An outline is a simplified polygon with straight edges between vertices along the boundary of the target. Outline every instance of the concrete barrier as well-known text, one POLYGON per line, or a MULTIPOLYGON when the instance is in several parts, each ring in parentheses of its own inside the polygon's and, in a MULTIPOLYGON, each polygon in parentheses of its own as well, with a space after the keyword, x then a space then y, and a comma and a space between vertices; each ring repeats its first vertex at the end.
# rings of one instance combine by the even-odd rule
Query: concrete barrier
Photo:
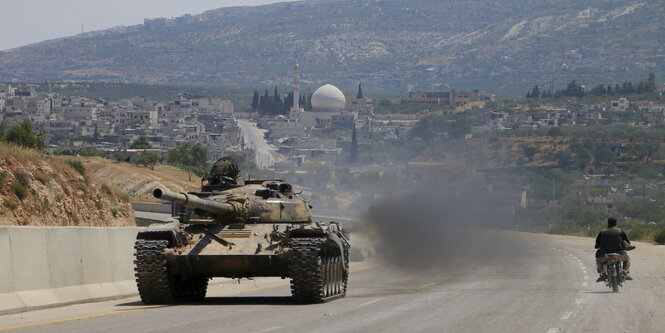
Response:
POLYGON ((131 296, 137 293, 134 281, 133 264, 133 245, 136 235, 140 228, 97 228, 75 227, 0 227, 0 314, 7 314, 48 307, 90 301, 94 301, 131 296))
POLYGON ((167 214, 171 214, 172 210, 172 206, 170 202, 164 203, 158 203, 136 202, 131 203, 133 209, 136 211, 167 214))

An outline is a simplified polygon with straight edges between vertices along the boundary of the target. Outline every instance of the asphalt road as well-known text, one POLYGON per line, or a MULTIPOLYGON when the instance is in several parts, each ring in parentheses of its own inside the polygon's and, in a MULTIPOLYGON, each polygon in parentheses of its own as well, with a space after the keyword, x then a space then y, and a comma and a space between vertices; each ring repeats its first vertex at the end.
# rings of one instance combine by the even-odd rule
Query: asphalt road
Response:
POLYGON ((276 153, 276 150, 267 143, 264 136, 266 130, 257 128, 255 124, 245 120, 239 119, 238 122, 239 126, 242 130, 247 148, 251 149, 255 151, 255 164, 261 169, 271 168, 274 166, 274 162, 279 160, 282 158, 280 154, 276 153))
POLYGON ((632 252, 634 281, 630 281, 618 294, 611 293, 606 286, 594 282, 596 277, 593 256, 593 240, 589 238, 518 234, 527 241, 522 256, 488 260, 482 258, 452 265, 418 270, 405 270, 380 261, 371 260, 353 264, 347 297, 323 304, 298 305, 291 302, 286 281, 278 279, 258 279, 237 284, 228 280, 216 281, 204 302, 197 304, 145 307, 136 298, 56 308, 0 317, 0 328, 18 332, 291 332, 553 332, 665 332, 665 248, 638 243, 638 249, 632 252))

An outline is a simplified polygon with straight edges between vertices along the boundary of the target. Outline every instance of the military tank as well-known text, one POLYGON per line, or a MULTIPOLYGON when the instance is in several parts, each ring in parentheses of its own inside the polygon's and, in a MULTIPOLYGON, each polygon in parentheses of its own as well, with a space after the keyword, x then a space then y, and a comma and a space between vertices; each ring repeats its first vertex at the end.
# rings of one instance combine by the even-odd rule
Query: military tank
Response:
POLYGON ((229 158, 223 158, 213 165, 210 176, 203 178, 201 192, 176 193, 156 188, 153 193, 155 198, 172 202, 176 218, 173 223, 153 225, 138 233, 135 245, 135 275, 140 298, 145 304, 163 304, 185 301, 197 301, 205 297, 209 279, 215 277, 238 278, 269 277, 291 278, 291 292, 294 299, 301 303, 318 303, 345 296, 349 272, 349 237, 340 224, 333 222, 324 223, 314 222, 310 214, 311 206, 296 193, 291 185, 280 180, 253 180, 238 184, 239 170, 236 162, 229 158))

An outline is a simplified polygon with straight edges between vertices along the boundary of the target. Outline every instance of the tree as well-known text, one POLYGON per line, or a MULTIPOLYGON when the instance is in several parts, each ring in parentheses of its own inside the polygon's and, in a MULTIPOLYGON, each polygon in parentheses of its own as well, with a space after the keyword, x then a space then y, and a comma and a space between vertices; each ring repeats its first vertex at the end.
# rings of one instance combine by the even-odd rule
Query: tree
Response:
POLYGON ((656 75, 652 72, 651 72, 648 77, 646 87, 647 92, 652 93, 656 91, 657 87, 656 79, 656 75))
POLYGON ((409 134, 409 139, 419 138, 428 144, 433 143, 435 139, 443 133, 447 127, 446 121, 443 116, 437 115, 428 115, 417 122, 411 130, 409 134))
POLYGON ((531 94, 531 98, 537 98, 541 97, 541 93, 540 89, 538 85, 535 85, 532 90, 530 96, 531 94))
POLYGON ((361 99, 363 98, 362 83, 361 81, 358 86, 358 89, 356 97, 357 99, 361 99))
POLYGON ((144 136, 140 136, 139 138, 135 139, 132 143, 129 148, 132 149, 151 149, 153 148, 146 137, 144 136))
POLYGON ((603 84, 600 84, 595 86, 591 89, 590 94, 596 96, 601 96, 607 94, 607 90, 605 88, 603 84))
POLYGON ((115 159, 118 162, 127 162, 129 159, 129 153, 124 149, 115 149, 112 155, 114 160, 115 159))
POLYGON ((280 114, 288 114, 289 110, 294 106, 294 94, 293 92, 289 92, 284 100, 282 105, 282 109, 280 110, 280 114))
POLYGON ((45 146, 43 140, 43 133, 34 131, 32 127, 32 124, 29 120, 25 120, 13 126, 8 130, 4 136, 4 140, 27 148, 37 149, 42 150, 45 146))
POLYGON ((282 109, 283 105, 283 103, 280 95, 278 91, 277 87, 274 88, 273 103, 270 112, 270 113, 274 115, 279 114, 282 109))
POLYGON ((254 90, 254 92, 252 100, 252 108, 253 110, 257 110, 259 106, 259 94, 257 90, 254 90))
POLYGON ((154 170, 155 165, 162 162, 163 158, 159 155, 153 152, 148 152, 144 151, 136 160, 135 163, 138 164, 143 164, 145 168, 146 167, 150 167, 152 171, 153 170, 154 170))
POLYGON ((175 165, 188 171, 190 182, 193 174, 197 170, 206 168, 208 158, 207 153, 207 148, 199 143, 194 144, 187 142, 177 146, 169 151, 167 160, 169 164, 175 165))
POLYGON ((533 161, 533 157, 535 156, 538 151, 539 150, 535 147, 527 144, 523 144, 519 147, 521 148, 523 152, 525 157, 528 158, 529 161, 533 161))
POLYGON ((355 124, 354 124, 353 128, 351 145, 350 150, 350 162, 353 163, 357 163, 358 161, 358 145, 357 132, 355 124))

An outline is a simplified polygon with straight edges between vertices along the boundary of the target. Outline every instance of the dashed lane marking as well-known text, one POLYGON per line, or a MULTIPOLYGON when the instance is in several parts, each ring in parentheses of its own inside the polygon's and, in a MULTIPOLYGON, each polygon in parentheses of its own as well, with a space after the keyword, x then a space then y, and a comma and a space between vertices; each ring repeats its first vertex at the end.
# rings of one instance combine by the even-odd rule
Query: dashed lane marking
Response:
POLYGON ((422 287, 424 288, 432 286, 436 284, 436 282, 430 282, 432 283, 428 283, 421 286, 422 287))
POLYGON ((559 328, 552 328, 548 330, 547 333, 556 333, 561 331, 561 329, 559 328))
POLYGON ((573 312, 572 311, 568 311, 564 313, 561 318, 563 320, 568 320, 573 314, 573 312))
POLYGON ((365 306, 376 303, 382 300, 384 298, 379 298, 377 299, 371 300, 364 303, 360 304, 360 306, 365 306))

